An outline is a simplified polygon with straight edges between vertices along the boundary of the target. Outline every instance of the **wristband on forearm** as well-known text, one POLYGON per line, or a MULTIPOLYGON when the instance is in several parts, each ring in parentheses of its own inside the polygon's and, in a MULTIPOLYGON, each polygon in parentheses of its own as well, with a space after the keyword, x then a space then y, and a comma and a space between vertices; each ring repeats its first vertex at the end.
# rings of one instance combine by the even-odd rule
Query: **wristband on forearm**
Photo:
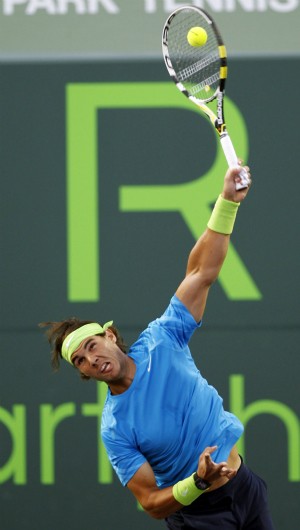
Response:
POLYGON ((207 225, 209 229, 219 233, 228 235, 232 233, 238 208, 241 203, 230 201, 225 199, 220 195, 217 200, 208 223, 207 225))
POLYGON ((189 505, 201 495, 205 490, 209 488, 210 484, 199 477, 196 472, 191 475, 191 476, 175 484, 172 491, 174 498, 181 504, 185 506, 189 505))

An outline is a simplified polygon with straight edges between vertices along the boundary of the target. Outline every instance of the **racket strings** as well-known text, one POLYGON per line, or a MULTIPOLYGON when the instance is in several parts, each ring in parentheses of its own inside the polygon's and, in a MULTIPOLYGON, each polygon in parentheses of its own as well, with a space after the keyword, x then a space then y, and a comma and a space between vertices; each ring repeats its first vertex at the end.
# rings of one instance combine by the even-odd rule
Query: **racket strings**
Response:
POLYGON ((202 59, 191 65, 190 65, 183 70, 179 72, 178 73, 178 79, 182 81, 184 81, 195 74, 196 74, 202 70, 202 71, 214 62, 219 61, 219 55, 217 53, 207 56, 202 59))
POLYGON ((211 76, 200 83, 196 85, 192 85, 189 90, 190 94, 194 96, 199 98, 199 93, 200 93, 204 90, 207 98, 207 92, 211 89, 216 85, 219 86, 219 81, 220 77, 219 73, 212 76, 211 76))
POLYGON ((202 101, 209 101, 214 95, 218 89, 220 84, 220 63, 219 46, 217 38, 211 24, 199 13, 194 11, 185 9, 175 17, 171 21, 168 33, 168 44, 169 56, 176 76, 178 80, 190 94, 202 101), (195 47, 190 45, 187 40, 187 34, 192 27, 200 27, 206 30, 207 36, 207 41, 202 47, 195 47))

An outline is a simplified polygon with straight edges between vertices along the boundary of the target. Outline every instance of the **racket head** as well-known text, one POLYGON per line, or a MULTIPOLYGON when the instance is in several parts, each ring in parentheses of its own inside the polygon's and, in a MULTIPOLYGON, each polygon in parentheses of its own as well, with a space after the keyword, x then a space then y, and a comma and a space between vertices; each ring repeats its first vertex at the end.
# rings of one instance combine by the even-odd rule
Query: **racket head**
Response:
POLYGON ((202 9, 192 6, 177 8, 167 19, 163 29, 162 40, 163 55, 168 72, 180 90, 197 104, 204 104, 214 100, 219 94, 224 92, 227 73, 227 55, 225 46, 220 33, 213 19, 202 9), (194 27, 203 28, 207 34, 207 42, 202 46, 191 46, 187 39, 188 31, 194 27))

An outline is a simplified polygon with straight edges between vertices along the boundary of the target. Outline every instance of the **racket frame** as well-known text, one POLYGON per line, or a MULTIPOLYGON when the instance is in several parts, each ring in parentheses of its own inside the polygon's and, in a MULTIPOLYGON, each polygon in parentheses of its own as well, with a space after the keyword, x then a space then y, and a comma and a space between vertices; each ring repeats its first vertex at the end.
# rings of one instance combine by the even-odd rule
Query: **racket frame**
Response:
MULTIPOLYGON (((211 122, 219 136, 222 147, 229 167, 234 167, 239 165, 237 156, 226 126, 224 115, 224 105, 225 87, 227 76, 227 55, 226 48, 218 28, 216 24, 206 11, 195 6, 183 6, 178 8, 170 14, 165 23, 162 34, 162 48, 164 60, 169 74, 180 91, 198 107, 204 112, 211 122), (218 49, 220 61, 220 76, 219 85, 212 96, 206 99, 199 99, 192 95, 179 80, 173 66, 170 56, 168 46, 168 35, 171 23, 176 16, 181 12, 187 10, 193 10, 205 19, 208 24, 212 26, 218 45, 218 49), (216 100, 217 106, 217 115, 206 104, 216 100)), ((236 189, 243 189, 249 186, 249 178, 247 173, 243 168, 240 173, 241 181, 236 183, 236 189)))

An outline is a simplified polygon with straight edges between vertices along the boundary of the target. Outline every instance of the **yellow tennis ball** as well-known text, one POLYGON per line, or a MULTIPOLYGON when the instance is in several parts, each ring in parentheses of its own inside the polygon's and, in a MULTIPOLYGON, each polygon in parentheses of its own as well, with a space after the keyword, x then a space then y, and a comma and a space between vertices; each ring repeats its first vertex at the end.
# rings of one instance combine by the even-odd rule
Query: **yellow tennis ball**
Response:
POLYGON ((200 47, 206 44, 208 38, 207 33, 204 28, 200 27, 192 27, 189 31, 187 35, 187 39, 189 44, 194 47, 200 47))

